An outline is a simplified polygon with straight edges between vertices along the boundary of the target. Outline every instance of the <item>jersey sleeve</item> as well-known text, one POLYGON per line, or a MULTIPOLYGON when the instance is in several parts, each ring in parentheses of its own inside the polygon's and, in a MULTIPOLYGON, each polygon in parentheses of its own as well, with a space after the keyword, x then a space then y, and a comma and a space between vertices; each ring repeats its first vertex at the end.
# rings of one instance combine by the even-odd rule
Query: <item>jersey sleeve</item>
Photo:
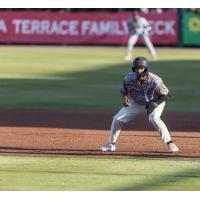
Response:
POLYGON ((126 95, 128 95, 127 85, 125 79, 124 80, 121 87, 120 92, 121 90, 121 94, 126 95))
POLYGON ((158 95, 168 95, 169 91, 169 90, 165 85, 162 79, 158 80, 160 81, 157 81, 157 89, 158 95))
POLYGON ((131 18, 127 20, 127 24, 129 32, 129 34, 133 34, 134 32, 133 20, 131 18))
POLYGON ((143 26, 146 33, 147 31, 147 33, 151 31, 152 29, 148 21, 144 18, 143 19, 143 26))
POLYGON ((143 18, 142 22, 144 27, 149 27, 150 26, 148 21, 144 18, 143 18))

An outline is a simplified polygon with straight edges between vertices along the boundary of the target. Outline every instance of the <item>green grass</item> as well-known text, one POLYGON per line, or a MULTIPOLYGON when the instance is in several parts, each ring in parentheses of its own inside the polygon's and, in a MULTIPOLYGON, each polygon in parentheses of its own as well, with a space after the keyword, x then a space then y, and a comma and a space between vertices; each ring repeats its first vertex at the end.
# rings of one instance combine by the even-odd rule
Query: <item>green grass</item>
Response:
MULTIPOLYGON (((119 90, 124 76, 131 70, 130 65, 132 64, 123 61, 125 48, 119 47, 50 47, 21 46, 11 47, 0 46, 0 108, 23 108, 76 109, 117 109, 121 106, 121 102, 119 90)), ((72 157, 68 156, 64 157, 36 157, 0 156, 0 190, 44 190, 50 191, 53 190, 84 190, 101 190, 108 190, 115 191, 130 190, 135 191, 162 190, 166 191, 171 190, 190 190, 195 191, 200 189, 200 161, 198 160, 155 158, 142 158, 128 157, 118 158, 72 157)), ((200 82, 199 76, 200 72, 200 64, 199 49, 179 49, 157 48, 160 60, 156 62, 150 62, 152 72, 160 75, 173 94, 172 99, 168 101, 166 111, 185 111, 200 112, 200 92, 199 88, 200 82)), ((143 55, 150 59, 149 55, 146 48, 136 48, 135 52, 135 56, 143 55)))
POLYGON ((9 191, 11 190, 30 191, 40 190, 45 191, 55 190, 72 191, 108 191, 161 191, 171 191, 175 190, 182 191, 197 191, 200 187, 200 161, 196 160, 191 161, 182 159, 138 158, 127 157, 121 158, 110 158, 80 157, 36 157, 0 156, 0 190, 9 191))
MULTIPOLYGON (((132 64, 123 61, 125 48, 119 47, 48 47, 23 46, 7 47, 1 46, 0 51, 0 108, 29 108, 33 109, 38 108, 59 109, 108 109, 110 110, 117 109, 121 106, 121 102, 119 90, 124 76, 131 70, 130 65, 132 64)), ((160 60, 156 62, 150 61, 151 71, 161 76, 173 94, 173 98, 167 102, 166 111, 185 111, 200 112, 199 101, 200 103, 200 92, 199 88, 200 82, 199 76, 200 70, 200 64, 199 49, 183 49, 157 48, 160 60)), ((150 59, 150 56, 145 48, 136 48, 134 56, 143 55, 150 59)))

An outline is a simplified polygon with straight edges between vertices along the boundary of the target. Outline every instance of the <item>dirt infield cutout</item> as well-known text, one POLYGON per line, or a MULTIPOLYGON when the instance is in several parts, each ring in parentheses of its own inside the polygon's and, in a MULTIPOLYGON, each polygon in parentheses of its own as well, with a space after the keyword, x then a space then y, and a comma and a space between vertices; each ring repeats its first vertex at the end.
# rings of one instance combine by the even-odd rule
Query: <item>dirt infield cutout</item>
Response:
POLYGON ((190 113, 184 116, 185 123, 182 122, 180 117, 179 119, 180 125, 178 122, 177 117, 181 113, 174 113, 165 115, 165 121, 169 125, 173 139, 181 150, 174 154, 168 153, 165 143, 164 145, 159 137, 159 133, 157 132, 146 122, 139 123, 143 117, 136 119, 137 123, 131 123, 123 129, 117 144, 117 151, 112 153, 99 151, 99 147, 107 142, 109 132, 109 128, 113 113, 111 112, 94 112, 82 111, 78 112, 66 111, 30 110, 0 110, 0 153, 5 154, 20 154, 43 155, 81 155, 104 156, 134 156, 157 157, 175 157, 200 158, 200 135, 199 131, 200 123, 196 123, 200 114, 197 113, 193 115, 190 113), (190 130, 190 125, 191 123, 191 132, 190 130))

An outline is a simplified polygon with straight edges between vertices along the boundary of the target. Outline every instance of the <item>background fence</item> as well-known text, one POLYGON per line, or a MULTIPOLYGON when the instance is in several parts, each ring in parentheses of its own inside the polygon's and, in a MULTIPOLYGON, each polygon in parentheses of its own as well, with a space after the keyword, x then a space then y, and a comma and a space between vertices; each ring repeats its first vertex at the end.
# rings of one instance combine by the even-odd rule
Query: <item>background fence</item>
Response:
MULTIPOLYGON (((111 12, 108 10, 100 10, 84 12, 69 10, 66 12, 62 12, 50 10, 44 10, 37 11, 33 10, 0 10, 0 42, 3 43, 28 44, 61 44, 90 45, 126 45, 128 38, 128 29, 126 21, 132 15, 130 11, 116 12, 111 12)), ((168 10, 160 12, 141 12, 141 15, 147 18, 152 27, 152 33, 151 31, 152 40, 155 45, 170 46, 200 46, 200 14, 197 12, 191 12, 186 10, 176 9, 174 10, 168 10)), ((137 44, 139 45, 143 44, 140 39, 137 44)))

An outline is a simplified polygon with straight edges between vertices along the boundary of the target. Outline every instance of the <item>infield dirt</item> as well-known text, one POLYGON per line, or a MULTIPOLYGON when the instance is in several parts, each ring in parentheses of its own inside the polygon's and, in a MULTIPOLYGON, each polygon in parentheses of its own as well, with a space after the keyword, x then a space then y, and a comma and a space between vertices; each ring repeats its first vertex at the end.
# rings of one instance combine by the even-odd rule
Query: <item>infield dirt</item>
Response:
POLYGON ((106 152, 104 153, 99 151, 99 147, 107 142, 111 121, 112 123, 112 118, 116 111, 111 112, 105 111, 77 111, 55 110, 0 110, 0 153, 5 154, 20 154, 43 155, 78 155, 113 156, 134 156, 157 157, 175 157, 200 158, 200 113, 164 113, 162 117, 169 129, 172 137, 180 150, 178 153, 172 154, 168 153, 166 146, 160 139, 159 134, 148 122, 147 116, 139 116, 132 122, 124 126, 117 144, 117 151, 112 153, 106 152))

